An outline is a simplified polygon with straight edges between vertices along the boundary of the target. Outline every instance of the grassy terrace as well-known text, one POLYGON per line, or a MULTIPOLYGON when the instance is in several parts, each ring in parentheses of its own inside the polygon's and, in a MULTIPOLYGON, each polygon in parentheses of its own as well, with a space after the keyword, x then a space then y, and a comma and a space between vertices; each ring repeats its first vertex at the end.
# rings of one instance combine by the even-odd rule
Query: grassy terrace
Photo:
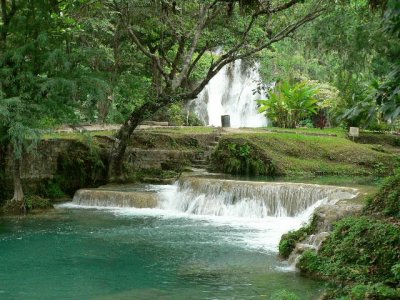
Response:
POLYGON ((244 161, 242 156, 246 153, 257 165, 257 161, 270 162, 276 174, 290 176, 338 175, 357 176, 381 176, 389 173, 398 163, 399 148, 388 144, 364 144, 356 143, 348 139, 343 131, 332 129, 329 134, 336 132, 336 136, 324 136, 308 135, 316 130, 296 130, 292 133, 285 132, 273 132, 267 131, 247 131, 246 133, 236 132, 225 134, 220 143, 217 153, 216 161, 221 162, 218 171, 234 173, 241 168, 240 163, 244 161))
MULTIPOLYGON (((216 156, 220 166, 215 167, 217 171, 240 175, 241 172, 232 171, 229 164, 234 163, 239 164, 231 158, 241 160, 247 154, 250 158, 255 155, 259 159, 272 162, 277 175, 297 177, 308 177, 318 175, 339 177, 344 176, 382 176, 388 174, 399 163, 400 145, 400 136, 362 132, 358 144, 348 138, 345 130, 338 128, 319 130, 321 129, 282 129, 269 127, 254 129, 249 128, 243 129, 231 129, 223 130, 216 156), (248 145, 251 151, 247 153, 239 153, 244 145, 248 145), (238 147, 236 153, 229 153, 234 147, 238 147)), ((178 149, 188 147, 196 147, 197 143, 191 144, 190 139, 195 139, 199 140, 203 137, 217 132, 217 128, 209 127, 143 127, 138 129, 132 140, 136 148, 178 149)), ((115 130, 100 130, 95 131, 51 133, 44 136, 45 139, 74 139, 83 140, 95 136, 110 136, 115 134, 115 130)), ((262 172, 258 175, 269 175, 262 172)))

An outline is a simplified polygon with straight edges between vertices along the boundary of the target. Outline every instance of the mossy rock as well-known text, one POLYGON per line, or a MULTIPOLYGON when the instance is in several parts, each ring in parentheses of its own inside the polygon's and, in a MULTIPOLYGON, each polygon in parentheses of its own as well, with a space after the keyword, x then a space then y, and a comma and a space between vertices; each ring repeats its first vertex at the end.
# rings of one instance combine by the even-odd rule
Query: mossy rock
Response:
POLYGON ((222 172, 235 175, 243 175, 260 176, 258 175, 270 176, 277 175, 277 171, 273 162, 265 153, 265 152, 249 140, 240 138, 238 139, 233 138, 229 139, 224 139, 220 141, 216 151, 212 154, 211 161, 211 170, 213 171, 222 172))
POLYGON ((380 189, 375 196, 369 198, 366 208, 366 213, 379 214, 389 217, 394 217, 398 219, 400 218, 400 170, 398 170, 395 175, 387 178, 382 185, 380 189))
POLYGON ((53 208, 53 204, 51 203, 49 199, 40 197, 41 196, 33 195, 29 195, 24 198, 25 204, 28 210, 42 210, 49 209, 53 208))
POLYGON ((2 212, 5 214, 12 215, 16 214, 17 215, 32 211, 43 210, 45 210, 53 208, 53 204, 51 203, 49 199, 43 198, 39 196, 35 195, 29 195, 24 197, 24 202, 20 201, 8 201, 4 204, 2 208, 2 212), (25 208, 24 210, 24 206, 25 204, 25 208))
POLYGON ((57 168, 56 177, 51 182, 54 188, 60 187, 61 192, 71 195, 78 189, 82 187, 96 187, 105 183, 107 178, 107 168, 106 170, 108 156, 106 152, 99 148, 97 148, 95 144, 89 146, 79 141, 74 141, 69 144, 68 148, 63 151, 59 156, 57 160, 57 168))
MULTIPOLYGON (((308 251, 304 252, 296 266, 304 273, 328 280, 337 286, 327 299, 336 299, 337 296, 348 295, 352 293, 354 287, 359 286, 383 285, 385 288, 379 289, 383 294, 385 290, 390 291, 400 284, 400 279, 398 262, 400 261, 400 228, 394 224, 383 220, 376 220, 365 216, 360 217, 349 217, 342 220, 337 223, 333 232, 323 244, 319 252, 308 251)), ((362 298, 361 296, 350 299, 398 299, 396 298, 378 298, 380 297, 362 298)), ((367 294, 359 292, 358 294, 365 296, 367 294)), ((377 294, 381 293, 376 291, 377 294)))
POLYGON ((2 207, 1 209, 2 213, 6 214, 7 215, 16 215, 23 214, 24 212, 24 206, 22 201, 6 201, 2 207))
POLYGON ((295 231, 291 231, 283 235, 282 235, 281 239, 279 243, 279 254, 282 258, 287 259, 296 247, 296 243, 303 241, 308 236, 311 234, 315 233, 317 229, 318 219, 317 215, 314 215, 310 224, 299 229, 295 231))

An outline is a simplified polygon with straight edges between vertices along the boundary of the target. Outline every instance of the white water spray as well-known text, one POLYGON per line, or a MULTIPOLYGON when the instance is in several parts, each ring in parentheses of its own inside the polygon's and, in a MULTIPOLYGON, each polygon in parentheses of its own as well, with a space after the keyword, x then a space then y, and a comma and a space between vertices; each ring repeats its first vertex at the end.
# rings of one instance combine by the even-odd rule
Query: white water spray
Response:
POLYGON ((274 217, 301 217, 306 218, 311 215, 315 207, 325 202, 334 202, 339 200, 352 198, 356 194, 356 190, 348 188, 316 185, 310 184, 254 182, 198 178, 193 177, 182 180, 177 183, 177 190, 173 193, 170 192, 162 194, 163 197, 159 205, 163 209, 197 215, 206 215, 228 217, 259 218, 274 217))
POLYGON ((106 189, 81 190, 77 192, 72 203, 62 206, 73 208, 93 208, 110 210, 118 216, 155 216, 165 218, 185 218, 197 220, 202 220, 202 226, 209 224, 215 226, 229 226, 242 232, 225 238, 231 243, 238 243, 252 249, 276 252, 278 243, 283 233, 299 228, 308 221, 316 208, 325 203, 333 203, 342 199, 349 199, 357 195, 357 190, 349 188, 308 184, 239 181, 189 177, 182 179, 173 186, 155 186, 149 185, 144 188, 136 189, 120 187, 116 190, 106 189))
POLYGON ((239 60, 235 62, 223 67, 219 72, 208 84, 199 95, 190 105, 192 109, 204 124, 212 126, 221 126, 221 115, 230 115, 231 127, 239 128, 240 127, 261 127, 268 125, 266 117, 258 112, 256 100, 265 98, 264 94, 254 93, 261 78, 258 71, 259 65, 257 64, 251 68, 244 65, 243 61, 239 60))

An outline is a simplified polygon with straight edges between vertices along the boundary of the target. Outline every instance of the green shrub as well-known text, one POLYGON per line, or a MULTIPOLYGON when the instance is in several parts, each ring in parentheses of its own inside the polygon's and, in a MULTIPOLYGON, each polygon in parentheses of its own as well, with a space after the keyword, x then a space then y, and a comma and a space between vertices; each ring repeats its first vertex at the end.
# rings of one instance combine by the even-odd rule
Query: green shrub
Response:
POLYGON ((322 258, 314 251, 310 250, 306 250, 301 256, 296 266, 304 273, 311 274, 311 275, 320 273, 320 269, 323 264, 322 258))
POLYGON ((53 179, 46 182, 39 187, 39 194, 46 198, 56 199, 65 197, 66 195, 62 190, 59 182, 58 181, 53 179))
POLYGON ((400 170, 398 170, 394 176, 389 177, 385 180, 377 194, 373 197, 369 198, 366 208, 366 212, 371 213, 375 213, 382 214, 388 216, 400 218, 400 170))
POLYGON ((268 299, 273 300, 298 300, 300 299, 296 294, 289 292, 285 290, 281 290, 281 291, 276 292, 268 299))
POLYGON ((376 299, 376 300, 381 299, 400 299, 400 290, 393 288, 387 286, 381 283, 376 283, 378 284, 356 285, 351 289, 350 294, 351 299, 353 300, 376 299))
POLYGON ((26 207, 28 210, 41 209, 48 209, 53 207, 49 200, 36 195, 29 195, 24 198, 24 199, 26 207))
POLYGON ((157 121, 168 121, 169 125, 178 126, 205 126, 201 121, 193 112, 189 112, 183 103, 178 102, 170 105, 164 109, 159 111, 154 115, 152 116, 152 120, 157 121))
POLYGON ((315 232, 318 220, 315 214, 310 224, 295 231, 291 231, 283 235, 282 236, 279 245, 279 255, 283 258, 288 258, 294 249, 297 242, 299 242, 303 240, 309 235, 315 232))
POLYGON ((319 91, 312 83, 305 81, 291 85, 289 82, 282 82, 277 84, 273 91, 270 92, 269 99, 265 100, 258 100, 259 110, 260 113, 265 113, 269 120, 271 120, 276 127, 289 128, 295 128, 301 120, 310 117, 314 114, 316 114, 318 108, 316 96, 319 91))
POLYGON ((271 160, 264 155, 263 151, 249 141, 242 139, 234 139, 230 140, 221 140, 218 147, 212 156, 212 165, 215 171, 224 172, 235 175, 248 175, 252 176, 265 175, 275 175, 276 170, 274 165, 271 160))
POLYGON ((398 292, 394 288, 400 284, 398 271, 400 258, 400 228, 388 222, 364 217, 350 217, 343 219, 336 224, 333 232, 324 243, 319 253, 308 251, 304 252, 297 265, 303 272, 327 279, 337 286, 332 293, 332 298, 341 295, 351 295, 351 299, 395 299, 398 292))

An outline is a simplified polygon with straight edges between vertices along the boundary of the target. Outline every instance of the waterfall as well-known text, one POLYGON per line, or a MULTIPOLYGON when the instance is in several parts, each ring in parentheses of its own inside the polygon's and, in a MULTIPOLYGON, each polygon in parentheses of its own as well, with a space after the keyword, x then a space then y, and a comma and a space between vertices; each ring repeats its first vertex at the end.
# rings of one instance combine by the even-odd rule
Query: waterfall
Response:
POLYGON ((334 202, 343 199, 350 199, 356 195, 357 190, 349 188, 308 184, 254 182, 227 180, 197 178, 192 177, 181 180, 177 183, 176 193, 165 193, 160 202, 159 207, 166 210, 170 210, 192 214, 203 215, 254 218, 279 217, 300 217, 305 214, 307 215, 313 211, 315 207, 324 202, 334 202))
POLYGON ((156 193, 140 191, 120 191, 100 189, 79 189, 75 194, 73 200, 73 204, 81 206, 109 207, 124 207, 147 208, 153 208, 157 206, 158 200, 156 193))
POLYGON ((339 200, 352 198, 357 194, 357 190, 351 188, 310 184, 258 182, 250 181, 225 180, 212 178, 184 177, 173 186, 158 186, 154 185, 105 187, 96 189, 81 189, 76 192, 73 199, 73 204, 81 206, 133 208, 158 208, 165 211, 183 213, 194 215, 251 218, 260 219, 270 217, 293 217, 304 219, 313 212, 316 207, 323 203, 334 203, 339 200))
MULTIPOLYGON (((229 226, 245 234, 236 236, 232 242, 242 244, 253 249, 262 249, 275 252, 282 234, 299 228, 308 221, 316 208, 325 203, 334 203, 339 200, 352 198, 357 195, 357 190, 352 188, 296 183, 280 183, 228 180, 224 180, 213 178, 189 177, 183 177, 173 185, 132 185, 110 186, 93 189, 81 189, 76 192, 72 203, 62 204, 61 207, 78 208, 96 208, 111 210, 114 214, 126 216, 132 215, 137 216, 150 215, 165 218, 180 218, 201 219, 208 223, 220 226, 229 226)), ((310 244, 317 247, 321 241, 317 237, 310 244)))
POLYGON ((251 68, 245 66, 242 60, 237 61, 223 67, 201 92, 197 98, 190 103, 189 107, 206 125, 217 126, 221 126, 221 115, 230 115, 231 127, 261 127, 267 125, 267 118, 262 114, 258 113, 256 100, 261 99, 265 99, 265 95, 261 94, 253 94, 258 82, 260 82, 260 75, 258 71, 259 65, 257 64, 251 68))

